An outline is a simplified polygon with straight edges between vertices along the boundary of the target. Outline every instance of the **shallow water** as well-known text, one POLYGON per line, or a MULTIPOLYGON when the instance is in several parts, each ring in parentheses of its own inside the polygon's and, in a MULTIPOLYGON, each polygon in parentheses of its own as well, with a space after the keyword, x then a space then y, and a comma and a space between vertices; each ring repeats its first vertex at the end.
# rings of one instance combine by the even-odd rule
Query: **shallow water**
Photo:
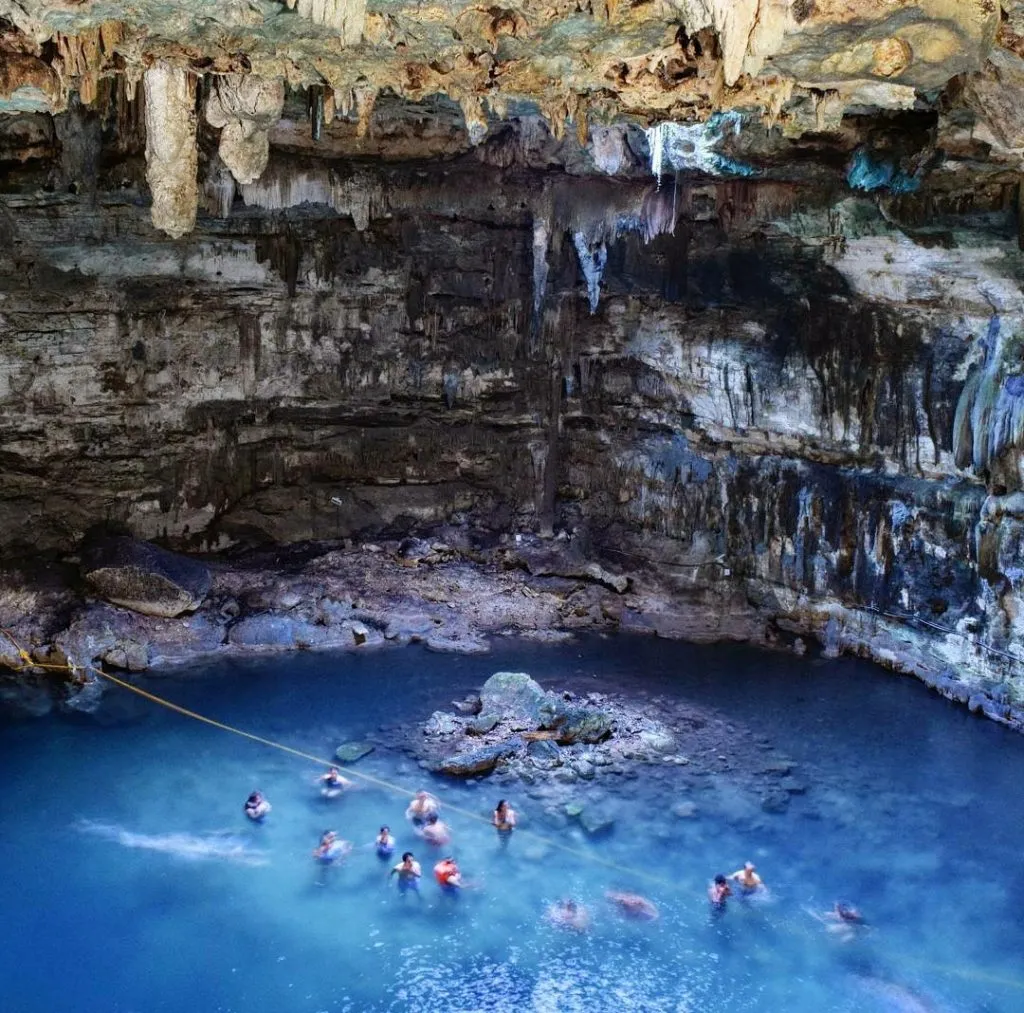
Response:
POLYGON ((1024 1008, 1021 842, 1024 826, 1024 738, 970 717, 911 682, 855 662, 806 662, 747 651, 621 638, 554 647, 499 643, 489 657, 455 658, 409 648, 338 657, 304 654, 171 673, 144 684, 176 702, 319 756, 330 757, 336 744, 398 722, 420 720, 501 669, 528 670, 545 685, 598 690, 630 686, 639 694, 686 699, 725 712, 738 728, 769 737, 809 787, 784 814, 765 815, 723 777, 706 778, 681 797, 657 766, 643 767, 637 780, 601 779, 572 791, 595 796, 617 816, 613 834, 593 842, 551 817, 522 788, 436 783, 402 755, 378 750, 355 768, 409 787, 430 786, 448 803, 484 816, 506 794, 520 812, 522 826, 504 851, 490 826, 453 813, 454 851, 475 888, 451 903, 427 879, 436 855, 403 822, 404 798, 371 786, 329 803, 317 796, 314 765, 180 717, 120 691, 109 695, 101 721, 64 718, 0 726, 0 759, 6 782, 0 802, 0 1008, 17 1013, 378 1010, 717 1011, 1006 1011, 1024 1008), (399 897, 370 848, 360 848, 321 885, 310 852, 325 827, 366 846, 384 821, 424 863, 422 896, 399 897), (753 859, 771 888, 766 903, 731 902, 723 917, 711 917, 703 890, 711 874, 736 868, 753 859), (839 897, 856 902, 871 920, 869 929, 845 943, 812 918, 839 897), (592 931, 579 936, 551 927, 541 917, 548 902, 572 894, 591 910, 592 931), (603 896, 605 889, 637 889, 659 904, 661 919, 643 924, 621 921, 603 896), (240 805, 255 786, 275 805, 266 825, 248 825, 240 805), (683 796, 698 804, 698 818, 679 821, 667 809, 683 796), (569 851, 543 844, 556 837, 569 851))

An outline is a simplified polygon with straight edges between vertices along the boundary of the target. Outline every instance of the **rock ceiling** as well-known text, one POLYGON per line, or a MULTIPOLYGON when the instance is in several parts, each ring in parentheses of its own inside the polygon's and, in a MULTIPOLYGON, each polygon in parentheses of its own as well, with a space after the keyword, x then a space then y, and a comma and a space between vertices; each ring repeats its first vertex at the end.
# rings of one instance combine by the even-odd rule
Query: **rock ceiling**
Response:
MULTIPOLYGON (((675 134, 650 134, 651 154, 694 152, 709 140, 698 125, 711 122, 711 141, 722 140, 721 114, 734 124, 757 122, 783 140, 841 132, 845 117, 929 110, 940 119, 935 141, 970 158, 996 159, 1002 169, 1017 171, 1024 146, 1024 37, 1024 3, 992 0, 574 0, 525 0, 505 6, 454 0, 446 4, 387 0, 0 0, 0 111, 58 114, 77 101, 86 107, 101 100, 113 83, 132 94, 145 82, 146 156, 155 225, 176 236, 192 228, 197 200, 198 132, 220 130, 219 158, 238 184, 251 184, 263 174, 288 95, 305 88, 315 140, 335 121, 351 124, 359 154, 379 99, 422 104, 419 131, 436 95, 458 105, 469 143, 484 142, 502 120, 529 110, 555 139, 574 135, 599 169, 614 175, 622 167, 621 138, 608 130, 674 124, 675 134)), ((709 157, 691 161, 696 170, 729 173, 732 164, 709 157)))

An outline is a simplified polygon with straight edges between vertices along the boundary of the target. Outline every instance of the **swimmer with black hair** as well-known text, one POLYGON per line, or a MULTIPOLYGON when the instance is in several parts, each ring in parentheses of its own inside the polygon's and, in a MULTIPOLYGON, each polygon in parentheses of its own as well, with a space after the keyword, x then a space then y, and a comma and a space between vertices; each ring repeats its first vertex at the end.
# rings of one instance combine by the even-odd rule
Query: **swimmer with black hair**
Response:
POLYGON ((245 815, 251 820, 255 822, 262 822, 265 817, 271 812, 272 807, 260 791, 255 791, 250 794, 245 803, 244 808, 245 815))
POLYGON ((374 842, 374 846, 377 856, 382 859, 388 859, 393 855, 395 846, 395 838, 391 835, 389 827, 385 825, 381 827, 379 833, 374 842))
POLYGON ((321 796, 327 799, 333 799, 338 797, 345 791, 353 787, 355 782, 342 776, 336 767, 331 766, 327 772, 316 779, 321 786, 321 796))
POLYGON ((717 874, 708 888, 708 897, 713 911, 720 913, 725 911, 727 898, 732 895, 732 891, 724 874, 717 874))
POLYGON ((415 832, 429 845, 442 848, 451 842, 451 834, 449 829, 436 812, 431 812, 426 816, 424 824, 415 832))
POLYGON ((498 803, 492 815, 492 823, 500 834, 510 834, 517 824, 517 814, 512 808, 506 800, 502 799, 498 803))
POLYGON ((405 852, 402 856, 402 860, 389 871, 389 881, 392 876, 397 876, 398 887, 399 893, 403 895, 410 891, 415 892, 419 898, 419 882, 422 875, 420 864, 415 860, 412 852, 405 852))
POLYGON ((866 922, 859 909, 843 901, 836 901, 832 909, 821 914, 805 908, 809 914, 824 925, 827 931, 844 942, 848 942, 855 938, 859 929, 866 927, 866 922))

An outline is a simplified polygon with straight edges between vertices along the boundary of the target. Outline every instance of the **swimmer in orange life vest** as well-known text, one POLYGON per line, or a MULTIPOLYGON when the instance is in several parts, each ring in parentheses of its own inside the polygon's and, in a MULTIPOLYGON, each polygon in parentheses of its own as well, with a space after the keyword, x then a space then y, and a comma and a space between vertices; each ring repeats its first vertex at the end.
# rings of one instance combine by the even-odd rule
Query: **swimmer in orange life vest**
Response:
POLYGON ((459 869, 453 858, 449 856, 437 863, 434 868, 434 877, 444 893, 451 895, 457 895, 464 886, 459 869))
POLYGON ((760 876, 756 873, 754 864, 750 862, 746 862, 743 868, 731 874, 728 878, 738 884, 741 889, 743 895, 749 895, 763 889, 764 885, 760 876))

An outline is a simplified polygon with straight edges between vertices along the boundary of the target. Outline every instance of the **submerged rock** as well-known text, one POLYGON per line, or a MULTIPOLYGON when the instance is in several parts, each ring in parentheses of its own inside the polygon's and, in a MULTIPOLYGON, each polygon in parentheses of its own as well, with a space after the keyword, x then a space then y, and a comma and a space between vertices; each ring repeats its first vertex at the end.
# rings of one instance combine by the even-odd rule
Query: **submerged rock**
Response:
POLYGON ((345 742, 337 748, 335 752, 335 757, 339 762, 351 764, 368 755, 375 750, 375 746, 371 743, 363 741, 345 742))
POLYGON ((149 615, 170 618, 199 608, 212 585, 210 571, 203 563, 127 536, 115 536, 94 541, 85 548, 80 569, 84 577, 100 596, 112 603, 149 615))

